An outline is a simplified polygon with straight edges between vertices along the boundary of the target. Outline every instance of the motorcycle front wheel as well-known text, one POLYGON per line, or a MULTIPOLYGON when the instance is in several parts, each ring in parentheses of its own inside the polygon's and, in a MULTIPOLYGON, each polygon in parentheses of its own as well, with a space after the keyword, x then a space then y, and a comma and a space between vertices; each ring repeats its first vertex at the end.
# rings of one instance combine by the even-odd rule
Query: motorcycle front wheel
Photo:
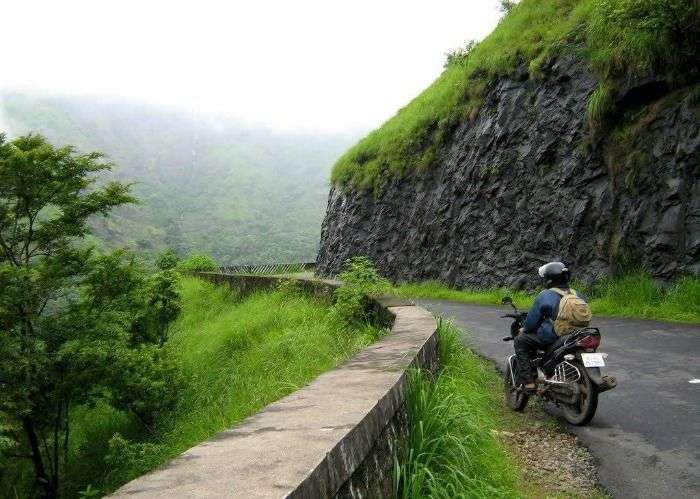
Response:
POLYGON ((590 422, 594 416, 597 408, 598 398, 598 389, 591 379, 586 369, 583 365, 577 364, 576 366, 582 374, 578 382, 580 393, 576 404, 561 404, 561 408, 565 419, 571 424, 581 426, 590 422))
POLYGON ((513 384, 510 363, 507 364, 504 376, 504 388, 506 405, 512 410, 520 412, 524 410, 528 402, 528 396, 524 391, 520 390, 513 384))

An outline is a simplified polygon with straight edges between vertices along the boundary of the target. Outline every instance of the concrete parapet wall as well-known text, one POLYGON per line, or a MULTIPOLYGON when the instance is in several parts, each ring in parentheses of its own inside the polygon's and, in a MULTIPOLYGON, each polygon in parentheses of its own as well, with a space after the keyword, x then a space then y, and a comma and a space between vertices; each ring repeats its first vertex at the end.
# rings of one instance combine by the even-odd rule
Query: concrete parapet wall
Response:
MULTIPOLYGON (((407 416, 405 409, 406 371, 413 366, 436 370, 439 363, 435 319, 428 311, 420 307, 378 299, 374 302, 386 318, 393 318, 392 332, 357 354, 338 367, 321 375, 308 385, 272 404, 235 426, 190 449, 164 466, 125 485, 113 497, 169 498, 176 497, 303 498, 363 497, 389 497, 393 494, 392 469, 397 442, 407 431, 407 416)), ((204 278, 234 286, 243 291, 273 287, 280 278, 268 276, 235 276, 208 274, 204 278)), ((315 293, 331 293, 338 282, 300 279, 301 286, 315 293)))

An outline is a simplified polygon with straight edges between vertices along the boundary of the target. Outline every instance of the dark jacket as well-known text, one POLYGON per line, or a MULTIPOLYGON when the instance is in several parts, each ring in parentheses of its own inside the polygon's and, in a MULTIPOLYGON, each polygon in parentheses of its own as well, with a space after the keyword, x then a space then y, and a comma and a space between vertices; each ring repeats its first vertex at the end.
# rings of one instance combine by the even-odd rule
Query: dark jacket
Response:
MULTIPOLYGON (((559 304, 561 300, 561 296, 550 289, 546 289, 538 294, 532 307, 528 313, 523 326, 526 333, 536 333, 539 340, 546 344, 550 344, 557 340, 558 337, 555 332, 553 322, 557 317, 559 310, 559 304)), ((557 287, 565 292, 569 287, 557 287)))

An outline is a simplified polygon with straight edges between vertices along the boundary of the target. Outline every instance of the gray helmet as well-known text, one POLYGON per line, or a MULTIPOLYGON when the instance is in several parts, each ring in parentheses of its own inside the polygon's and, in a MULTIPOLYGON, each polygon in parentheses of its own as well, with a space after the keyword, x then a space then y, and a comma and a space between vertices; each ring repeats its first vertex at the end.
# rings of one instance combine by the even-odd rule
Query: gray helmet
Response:
POLYGON ((543 279, 547 288, 558 286, 568 286, 571 276, 569 269, 563 262, 551 262, 539 267, 538 272, 539 276, 543 279))

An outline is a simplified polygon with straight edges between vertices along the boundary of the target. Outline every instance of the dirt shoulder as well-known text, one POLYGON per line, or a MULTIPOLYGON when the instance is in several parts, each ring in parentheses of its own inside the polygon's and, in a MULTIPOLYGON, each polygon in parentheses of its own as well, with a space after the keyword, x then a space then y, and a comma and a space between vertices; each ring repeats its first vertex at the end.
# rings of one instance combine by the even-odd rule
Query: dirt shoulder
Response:
POLYGON ((582 445, 577 437, 568 432, 554 417, 547 413, 542 402, 538 400, 532 400, 523 413, 515 413, 503 405, 499 428, 491 430, 505 446, 520 471, 521 489, 525 497, 542 498, 576 497, 595 498, 605 498, 610 497, 599 484, 597 467, 595 460, 587 448, 582 445))

